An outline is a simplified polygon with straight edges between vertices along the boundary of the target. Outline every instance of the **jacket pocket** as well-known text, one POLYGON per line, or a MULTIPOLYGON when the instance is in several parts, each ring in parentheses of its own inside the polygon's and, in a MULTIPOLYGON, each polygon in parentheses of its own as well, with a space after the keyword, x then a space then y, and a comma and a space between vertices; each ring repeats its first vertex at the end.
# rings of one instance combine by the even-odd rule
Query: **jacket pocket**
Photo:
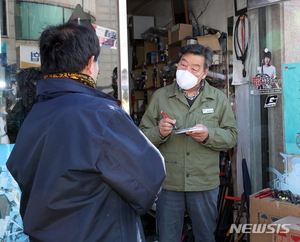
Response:
POLYGON ((200 119, 202 120, 198 120, 197 119, 196 124, 201 124, 207 127, 208 128, 218 128, 219 126, 219 122, 215 120, 211 119, 213 120, 206 120, 200 119))
POLYGON ((184 165, 183 158, 177 155, 175 155, 170 153, 165 155, 165 163, 166 171, 167 175, 164 181, 164 184, 170 188, 171 187, 178 187, 182 186, 182 183, 184 175, 185 170, 184 169, 184 165))

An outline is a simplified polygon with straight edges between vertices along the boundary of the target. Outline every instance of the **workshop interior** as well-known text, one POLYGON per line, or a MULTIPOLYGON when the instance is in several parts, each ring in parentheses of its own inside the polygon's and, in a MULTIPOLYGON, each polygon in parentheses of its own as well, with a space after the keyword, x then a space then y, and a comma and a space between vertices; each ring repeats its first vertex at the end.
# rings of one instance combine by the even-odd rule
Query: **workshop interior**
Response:
MULTIPOLYGON (((57 24, 74 21, 84 25, 90 25, 95 29, 101 47, 98 78, 96 84, 98 90, 111 94, 121 102, 121 106, 138 126, 156 90, 169 85, 176 81, 176 72, 180 49, 185 45, 198 44, 209 46, 213 51, 213 61, 206 78, 207 82, 224 93, 229 101, 237 123, 238 131, 238 141, 232 149, 220 151, 219 174, 218 216, 215 237, 216 242, 251 241, 277 242, 282 241, 300 241, 300 80, 300 46, 298 42, 300 38, 300 1, 296 0, 121 0, 98 1, 94 0, 38 0, 34 1, 12 0, 0 0, 1 17, 0 86, 0 158, 1 166, 0 181, 1 193, 9 202, 10 212, 6 219, 0 219, 0 241, 26 241, 19 212, 20 190, 6 168, 6 162, 17 138, 18 132, 24 120, 37 100, 36 93, 36 85, 42 74, 40 68, 40 53, 38 43, 39 37, 44 28, 50 24, 57 24), (274 68, 269 73, 266 65, 266 58, 274 68)), ((158 241, 158 230, 156 220, 156 209, 154 204, 149 212, 141 217, 147 241, 158 241)), ((194 226, 186 213, 181 241, 194 241, 191 234, 194 226)))

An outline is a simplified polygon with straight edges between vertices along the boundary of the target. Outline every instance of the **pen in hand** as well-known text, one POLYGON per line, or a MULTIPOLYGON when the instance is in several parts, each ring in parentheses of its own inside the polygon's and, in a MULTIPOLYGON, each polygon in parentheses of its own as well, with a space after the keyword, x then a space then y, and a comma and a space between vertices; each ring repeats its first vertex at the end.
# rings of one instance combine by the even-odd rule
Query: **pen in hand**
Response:
MULTIPOLYGON (((161 111, 161 113, 165 118, 169 118, 167 114, 163 111, 161 111)), ((177 129, 177 128, 176 124, 172 124, 173 128, 176 129, 177 129)))

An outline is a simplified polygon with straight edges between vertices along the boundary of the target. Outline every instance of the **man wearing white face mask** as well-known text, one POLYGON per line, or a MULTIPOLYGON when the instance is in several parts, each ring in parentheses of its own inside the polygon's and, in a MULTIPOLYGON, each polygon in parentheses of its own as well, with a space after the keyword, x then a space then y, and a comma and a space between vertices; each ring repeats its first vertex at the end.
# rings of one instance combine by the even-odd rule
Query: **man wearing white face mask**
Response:
POLYGON ((140 124, 140 129, 160 151, 165 159, 166 170, 167 174, 163 184, 163 189, 157 201, 157 217, 159 237, 159 241, 177 242, 181 239, 185 212, 187 210, 192 221, 193 234, 196 242, 211 242, 215 241, 214 233, 216 228, 217 210, 217 201, 219 182, 219 152, 230 149, 236 144, 237 134, 236 121, 229 102, 227 98, 223 92, 209 85, 205 78, 212 63, 213 51, 208 47, 196 44, 182 46, 176 74, 176 81, 172 84, 157 90, 153 95, 140 124), (197 126, 198 130, 176 134, 176 129, 185 129, 197 126), (164 117, 160 111, 165 111, 164 117))

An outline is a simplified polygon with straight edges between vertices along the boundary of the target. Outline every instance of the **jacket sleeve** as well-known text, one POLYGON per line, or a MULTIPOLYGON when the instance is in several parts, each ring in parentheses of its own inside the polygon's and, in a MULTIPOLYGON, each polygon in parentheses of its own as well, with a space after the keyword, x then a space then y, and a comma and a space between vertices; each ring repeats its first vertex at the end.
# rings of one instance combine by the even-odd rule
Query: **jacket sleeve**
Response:
POLYGON ((209 130, 209 136, 208 140, 202 143, 202 145, 216 151, 222 151, 230 149, 235 146, 237 139, 238 135, 236 121, 231 107, 229 102, 227 98, 222 94, 219 102, 222 107, 220 110, 219 115, 219 127, 217 128, 208 128, 209 130))
POLYGON ((161 188, 162 183, 165 177, 165 170, 163 158, 160 153, 141 132, 131 119, 122 109, 115 111, 112 117, 105 132, 104 138, 98 164, 97 164, 102 174, 103 180, 109 185, 122 197, 129 203, 136 212, 141 215, 146 213, 151 207, 155 201, 161 188))
POLYGON ((148 107, 147 108, 143 116, 139 126, 140 129, 145 135, 152 143, 154 145, 158 148, 160 144, 164 143, 168 140, 169 136, 163 139, 160 138, 159 133, 158 123, 161 118, 161 116, 158 105, 158 100, 157 93, 159 92, 154 92, 148 107))

